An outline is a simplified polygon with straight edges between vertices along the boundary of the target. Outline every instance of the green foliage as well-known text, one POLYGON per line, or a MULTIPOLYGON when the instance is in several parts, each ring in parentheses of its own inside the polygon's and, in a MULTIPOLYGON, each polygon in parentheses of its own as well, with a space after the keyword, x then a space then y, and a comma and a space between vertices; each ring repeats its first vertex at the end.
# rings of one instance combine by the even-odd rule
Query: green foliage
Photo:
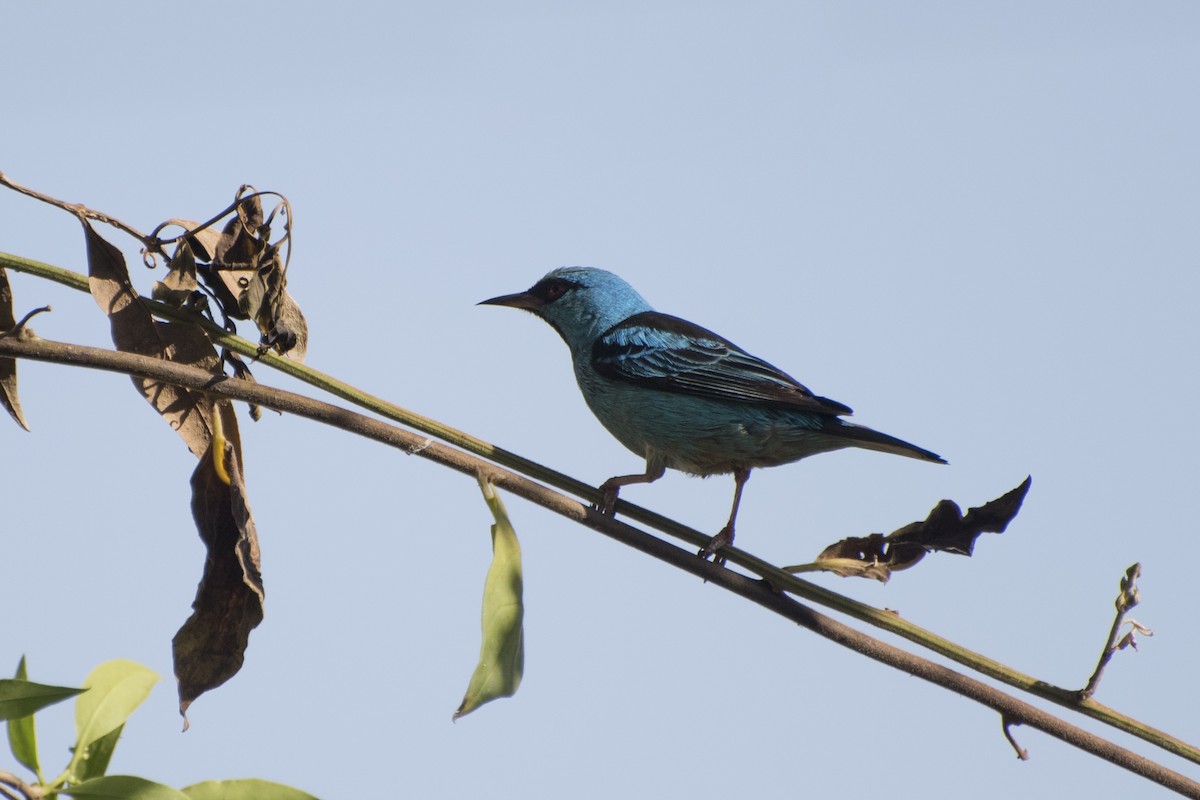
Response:
MULTIPOLYGON (((36 774, 41 781, 42 777, 37 752, 34 718, 32 712, 24 716, 9 718, 7 722, 7 732, 12 751, 18 762, 36 774)), ((22 655, 15 677, 17 681, 27 681, 26 660, 22 655)))
POLYGON ((109 747, 95 749, 108 752, 93 753, 93 745, 119 731, 130 715, 146 698, 159 676, 145 667, 129 660, 113 660, 102 664, 95 668, 83 684, 88 690, 76 703, 76 723, 77 739, 74 756, 68 770, 78 781, 86 780, 85 776, 102 775, 115 745, 114 739, 109 747), (104 765, 98 769, 90 762, 94 755, 104 760, 104 765))
POLYGON ((313 796, 294 788, 279 784, 256 779, 208 781, 192 785, 183 789, 181 793, 191 800, 317 800, 313 796))
POLYGON ((514 695, 522 679, 524 660, 523 621, 523 583, 520 548, 517 537, 498 494, 490 483, 481 478, 480 483, 486 501, 496 521, 491 527, 493 559, 485 580, 482 617, 483 638, 479 660, 462 703, 452 717, 457 719, 491 700, 514 695))
POLYGON ((83 689, 63 687, 40 684, 21 679, 0 679, 0 719, 12 720, 28 716, 43 708, 80 693, 83 689))
POLYGON ((187 796, 176 789, 135 776, 106 776, 84 781, 61 791, 75 798, 92 798, 98 800, 186 800, 187 796))
POLYGON ((108 800, 302 800, 317 800, 313 796, 288 786, 254 779, 204 782, 179 790, 141 777, 124 775, 104 775, 128 718, 146 698, 160 676, 143 666, 129 660, 114 660, 99 664, 87 678, 82 688, 50 686, 27 681, 26 662, 22 656, 14 679, 0 680, 0 718, 6 719, 9 744, 15 759, 37 776, 31 784, 2 783, 6 796, 42 797, 53 794, 108 800), (69 766, 53 781, 46 781, 41 773, 33 714, 38 710, 78 695, 75 710, 77 736, 69 766))

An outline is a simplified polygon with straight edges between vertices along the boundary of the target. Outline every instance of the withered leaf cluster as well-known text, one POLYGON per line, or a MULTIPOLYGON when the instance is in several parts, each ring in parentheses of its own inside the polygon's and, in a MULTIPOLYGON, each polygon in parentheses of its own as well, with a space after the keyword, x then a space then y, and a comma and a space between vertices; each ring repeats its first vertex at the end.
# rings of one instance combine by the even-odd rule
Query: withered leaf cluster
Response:
MULTIPOLYGON (((175 385, 134 377, 136 388, 181 437, 199 461, 191 479, 193 517, 208 553, 191 615, 173 639, 173 651, 182 715, 197 696, 229 679, 241 668, 250 631, 262 621, 264 596, 258 542, 241 469, 243 458, 237 419, 231 402, 175 385)), ((134 289, 121 251, 98 234, 81 214, 87 248, 90 288, 94 299, 109 318, 113 341, 119 350, 189 364, 212 372, 216 381, 224 377, 221 359, 205 331, 196 322, 162 322, 154 320, 134 289)))
POLYGON ((931 511, 925 520, 911 523, 887 535, 875 533, 860 537, 848 537, 825 548, 810 566, 846 576, 866 577, 886 582, 893 572, 912 567, 931 552, 944 552, 970 556, 977 538, 984 532, 1002 533, 1017 514, 1031 485, 1031 477, 1027 477, 1020 485, 1002 496, 979 507, 969 509, 964 516, 957 504, 950 500, 941 500, 931 511))
POLYGON ((174 219, 158 227, 179 226, 185 230, 173 254, 168 257, 169 275, 153 287, 153 299, 179 306, 202 304, 199 288, 202 282, 227 318, 252 320, 261 332, 260 353, 270 348, 297 361, 303 361, 307 345, 307 324, 298 306, 286 289, 287 263, 280 250, 290 242, 290 209, 284 200, 268 215, 264 214, 261 199, 263 195, 242 186, 230 211, 232 215, 219 232, 213 224, 174 219), (282 217, 285 233, 281 239, 272 241, 272 230, 277 217, 282 217))
MULTIPOLYGON (((86 241, 89 292, 110 321, 112 339, 117 350, 198 367, 212 374, 214 381, 224 380, 227 363, 237 377, 250 379, 247 365, 231 353, 219 354, 201 322, 212 317, 211 299, 223 316, 222 327, 232 331, 234 318, 253 320, 261 334, 259 354, 269 349, 301 361, 307 346, 307 327, 299 308, 286 291, 286 261, 280 247, 290 242, 290 208, 285 198, 265 216, 260 194, 243 185, 231 205, 204 224, 175 219, 161 224, 149 238, 120 223, 113 223, 140 238, 148 253, 165 257, 169 274, 153 286, 153 299, 194 313, 172 321, 157 321, 135 289, 121 251, 95 231, 89 218, 112 219, 81 207, 43 198, 79 217, 86 241), (185 231, 172 239, 159 238, 160 231, 178 225, 185 231), (272 223, 281 218, 285 235, 272 241, 272 223), (169 257, 163 247, 173 242, 177 246, 169 257), (214 226, 228 218, 220 231, 214 226)), ((137 390, 180 436, 199 461, 191 477, 193 518, 208 552, 191 615, 172 640, 182 715, 198 695, 225 682, 240 669, 251 630, 262 621, 264 596, 258 540, 242 471, 242 444, 233 404, 203 392, 136 376, 131 378, 137 390)), ((27 430, 17 394, 15 358, 0 358, 0 403, 27 430)), ((5 271, 0 268, 0 336, 25 336, 24 323, 14 322, 12 295, 5 271)))

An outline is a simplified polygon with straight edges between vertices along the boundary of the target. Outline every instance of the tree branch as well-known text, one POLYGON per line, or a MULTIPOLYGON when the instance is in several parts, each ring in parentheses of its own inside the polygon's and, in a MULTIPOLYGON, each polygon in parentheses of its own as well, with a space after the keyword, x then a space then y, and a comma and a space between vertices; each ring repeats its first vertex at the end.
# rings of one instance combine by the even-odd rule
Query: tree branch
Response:
POLYGON ((6 771, 0 771, 0 792, 4 798, 11 798, 11 800, 40 800, 45 794, 40 787, 30 785, 15 775, 6 771))
POLYGON ((216 378, 203 369, 133 354, 37 339, 22 341, 12 337, 0 339, 0 355, 96 368, 171 383, 226 398, 253 403, 318 421, 367 437, 473 476, 482 476, 498 486, 726 590, 750 600, 842 646, 964 696, 999 712, 1006 723, 1028 725, 1188 797, 1200 798, 1200 783, 1080 728, 982 682, 878 640, 838 622, 777 591, 773 581, 757 580, 696 557, 693 553, 594 510, 547 487, 470 454, 355 412, 293 393, 234 378, 216 378))
MULTIPOLYGON (((800 578, 743 550, 731 547, 721 552, 729 561, 761 577, 772 586, 901 637, 1007 685, 1078 712, 1152 744, 1184 759, 1200 764, 1199 748, 1088 698, 1081 698, 1078 690, 1063 688, 1018 671, 927 630, 891 612, 881 610, 800 578)), ((459 448, 592 503, 600 499, 596 488, 463 432, 362 391, 313 368, 269 352, 260 356, 257 344, 230 333, 200 316, 143 297, 138 299, 158 317, 200 324, 215 344, 234 351, 352 403, 451 444, 459 448)), ((706 545, 711 537, 671 519, 621 499, 616 508, 621 515, 685 542, 693 549, 706 545)), ((0 252, 0 266, 45 278, 85 293, 90 290, 86 276, 49 264, 0 252)), ((109 367, 114 371, 130 371, 119 367, 109 367)))

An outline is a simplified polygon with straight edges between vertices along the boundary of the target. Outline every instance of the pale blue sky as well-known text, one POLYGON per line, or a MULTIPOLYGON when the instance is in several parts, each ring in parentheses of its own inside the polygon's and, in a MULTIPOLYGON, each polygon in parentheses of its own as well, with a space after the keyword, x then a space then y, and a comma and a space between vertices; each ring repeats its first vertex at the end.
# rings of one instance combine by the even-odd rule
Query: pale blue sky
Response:
MULTIPOLYGON (((600 265, 625 277, 659 308, 713 329, 857 411, 855 419, 941 453, 949 468, 864 452, 841 452, 754 474, 739 515, 738 544, 778 564, 805 561, 836 537, 897 528, 945 497, 977 505, 1034 476, 1025 510, 1005 536, 982 539, 972 560, 937 555, 884 586, 829 577, 817 579, 1048 681, 1081 686, 1095 664, 1123 569, 1141 560, 1143 603, 1133 616, 1158 634, 1113 664, 1098 699, 1190 741, 1200 740, 1193 666, 1200 658, 1192 508, 1199 478, 1195 406, 1200 198, 1200 7, 1192 3, 342 4, 324 7, 12 4, 0 13, 0 170, 37 189, 107 211, 145 230, 168 217, 205 218, 245 182, 286 193, 297 211, 290 287, 309 319, 311 365, 592 483, 640 466, 590 415, 575 388, 565 346, 540 321, 475 302, 522 288, 562 264, 600 265)), ((0 670, 27 652, 34 678, 73 685, 102 659, 135 658, 166 678, 128 727, 112 768, 180 786, 203 778, 257 776, 291 783, 323 797, 730 797, 754 795, 1024 798, 1166 796, 1143 781, 1026 728, 1015 733, 1033 760, 1017 763, 992 712, 835 647, 736 599, 516 499, 507 501, 526 554, 527 670, 519 695, 450 724, 477 657, 479 597, 489 555, 487 510, 472 480, 301 420, 274 416, 244 427, 248 482, 262 543, 268 609, 239 676, 193 705, 190 732, 178 734, 169 640, 188 614, 203 555, 186 507, 192 456, 119 377, 23 363, 21 394, 33 434, 0 424, 5 606, 0 670)), ((83 242, 69 215, 0 191, 0 249, 82 270, 83 242)), ((52 303, 34 327, 45 337, 106 345, 108 326, 89 298, 17 274, 17 311, 52 303)), ((714 533, 727 512, 732 481, 670 476, 627 497, 714 533)), ((68 710, 43 720, 43 764, 66 761, 68 710)))

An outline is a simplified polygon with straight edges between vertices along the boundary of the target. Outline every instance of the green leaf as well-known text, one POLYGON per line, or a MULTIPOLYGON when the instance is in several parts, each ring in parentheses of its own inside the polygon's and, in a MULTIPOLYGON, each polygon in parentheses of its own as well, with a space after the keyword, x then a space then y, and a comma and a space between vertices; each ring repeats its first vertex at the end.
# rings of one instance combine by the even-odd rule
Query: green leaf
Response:
POLYGON ((479 660, 462 703, 453 716, 455 720, 492 700, 514 695, 522 678, 524 659, 523 632, 523 583, 519 543, 499 496, 490 483, 480 477, 480 484, 486 501, 496 521, 491 527, 493 560, 485 579, 482 620, 483 638, 479 660))
MULTIPOLYGON (((11 750, 17 761, 36 774, 40 783, 42 779, 37 753, 35 724, 33 714, 9 719, 7 723, 7 732, 11 750)), ((22 655, 15 676, 16 680, 27 681, 26 660, 22 655)))
POLYGON ((192 800, 318 800, 313 796, 300 790, 285 785, 257 779, 242 779, 242 780, 208 781, 183 788, 182 793, 192 800))
POLYGON ((76 758, 73 773, 76 782, 82 782, 103 776, 108 767, 124 726, 122 725, 96 740, 86 747, 83 753, 76 758))
POLYGON ((107 776, 86 781, 58 791, 79 798, 95 798, 103 800, 187 800, 188 796, 171 787, 134 776, 107 776))
POLYGON ((83 685, 90 690, 80 697, 76 705, 76 718, 77 738, 75 753, 71 766, 73 772, 88 756, 89 746, 124 725, 129 716, 146 698, 159 676, 144 666, 128 660, 118 659, 102 663, 90 673, 83 685))
POLYGON ((18 679, 0 679, 0 719, 11 720, 29 716, 43 708, 71 697, 84 691, 84 689, 45 685, 18 679))

